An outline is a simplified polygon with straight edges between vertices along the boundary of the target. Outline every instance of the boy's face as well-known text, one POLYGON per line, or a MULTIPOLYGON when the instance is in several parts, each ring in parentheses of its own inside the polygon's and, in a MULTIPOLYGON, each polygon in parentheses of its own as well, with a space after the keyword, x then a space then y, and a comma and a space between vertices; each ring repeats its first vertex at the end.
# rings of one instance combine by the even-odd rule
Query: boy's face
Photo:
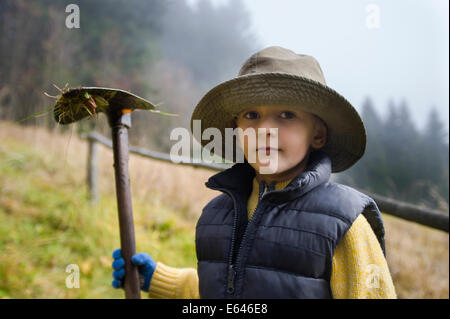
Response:
MULTIPOLYGON (((317 118, 313 114, 293 108, 281 106, 257 106, 247 108, 238 115, 236 121, 236 125, 244 131, 248 128, 252 128, 255 130, 256 138, 250 138, 245 134, 240 136, 239 140, 245 156, 250 165, 260 174, 267 174, 274 178, 271 180, 277 180, 277 176, 281 177, 284 172, 288 172, 299 173, 299 166, 308 154, 310 147, 317 149, 323 147, 326 142, 326 126, 317 118), (264 167, 268 167, 270 160, 267 158, 276 158, 275 170, 270 173, 264 173, 264 167), (269 128, 277 128, 276 132, 269 128), (260 128, 265 128, 265 130, 257 130, 260 128), (265 149, 263 144, 265 139, 265 149), (256 162, 250 159, 256 159, 256 162)), ((283 176, 286 178, 294 176, 283 176)))

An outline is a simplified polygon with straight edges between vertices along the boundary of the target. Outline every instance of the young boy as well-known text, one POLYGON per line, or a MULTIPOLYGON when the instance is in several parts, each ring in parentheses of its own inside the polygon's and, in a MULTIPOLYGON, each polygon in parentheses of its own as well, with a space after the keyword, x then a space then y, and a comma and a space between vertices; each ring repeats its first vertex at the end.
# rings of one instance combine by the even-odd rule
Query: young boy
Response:
MULTIPOLYGON (((201 120, 202 129, 216 127, 225 137, 225 128, 240 128, 239 146, 246 158, 228 169, 210 177, 205 186, 223 192, 205 206, 196 228, 196 250, 199 269, 185 268, 179 269, 155 262, 147 253, 136 254, 131 261, 140 268, 142 290, 148 291, 151 298, 397 298, 385 257, 384 228, 380 212, 371 198, 347 186, 328 182, 331 173, 346 170, 364 155, 366 141, 365 128, 359 115, 346 99, 327 86, 320 66, 313 57, 299 54, 277 46, 272 46, 255 53, 242 65, 238 77, 217 85, 203 97, 192 114, 191 127, 194 120, 201 120), (255 130, 257 138, 253 139, 243 133, 248 129, 255 130)), ((114 288, 121 287, 125 272, 120 250, 113 252, 114 288)), ((225 152, 226 147, 236 150, 234 142, 216 153, 236 162, 236 152, 225 152)), ((209 142, 194 136, 204 146, 209 142)))

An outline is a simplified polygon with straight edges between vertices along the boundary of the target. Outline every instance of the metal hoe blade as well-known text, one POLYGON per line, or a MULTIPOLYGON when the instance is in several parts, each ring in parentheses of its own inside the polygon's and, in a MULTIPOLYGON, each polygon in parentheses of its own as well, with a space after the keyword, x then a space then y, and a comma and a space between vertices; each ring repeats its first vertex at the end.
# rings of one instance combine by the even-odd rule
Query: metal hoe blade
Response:
POLYGON ((154 105, 150 102, 142 98, 124 90, 96 87, 77 87, 64 90, 61 96, 58 100, 54 108, 54 117, 57 123, 62 124, 69 124, 94 115, 100 112, 106 113, 117 112, 124 108, 133 110, 137 109, 148 110, 155 109, 154 105))

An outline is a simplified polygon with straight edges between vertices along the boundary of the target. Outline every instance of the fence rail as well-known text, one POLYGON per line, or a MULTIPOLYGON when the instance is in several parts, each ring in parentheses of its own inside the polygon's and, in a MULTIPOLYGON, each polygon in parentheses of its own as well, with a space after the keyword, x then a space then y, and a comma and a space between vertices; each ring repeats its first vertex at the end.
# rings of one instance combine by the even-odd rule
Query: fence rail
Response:
MULTIPOLYGON (((358 190, 366 194, 375 200, 380 210, 384 213, 427 226, 447 232, 449 232, 449 214, 424 207, 414 205, 367 192, 363 190, 358 190)), ((93 202, 97 202, 99 197, 98 188, 98 143, 112 149, 112 141, 96 132, 92 132, 81 137, 87 139, 89 144, 88 160, 87 167, 88 171, 87 176, 87 181, 90 197, 93 202)), ((130 146, 129 149, 131 153, 145 157, 178 165, 186 165, 198 168, 205 168, 217 171, 221 171, 232 166, 230 165, 211 163, 204 163, 206 162, 195 163, 189 158, 178 157, 179 163, 174 163, 168 154, 156 152, 141 148, 130 146)))

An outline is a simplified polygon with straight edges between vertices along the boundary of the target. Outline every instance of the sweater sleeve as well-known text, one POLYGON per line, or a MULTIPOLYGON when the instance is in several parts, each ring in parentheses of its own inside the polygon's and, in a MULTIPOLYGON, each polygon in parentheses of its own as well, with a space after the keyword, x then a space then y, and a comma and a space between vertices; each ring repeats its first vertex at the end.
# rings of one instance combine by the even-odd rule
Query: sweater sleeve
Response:
POLYGON ((331 287, 333 298, 340 299, 397 299, 395 290, 388 266, 380 245, 366 218, 361 213, 349 229, 344 238, 338 245, 335 250, 333 258, 331 281, 331 287))
POLYGON ((198 278, 196 269, 192 268, 175 268, 167 266, 160 262, 158 262, 154 273, 151 280, 149 291, 149 297, 153 299, 199 299, 198 278))

